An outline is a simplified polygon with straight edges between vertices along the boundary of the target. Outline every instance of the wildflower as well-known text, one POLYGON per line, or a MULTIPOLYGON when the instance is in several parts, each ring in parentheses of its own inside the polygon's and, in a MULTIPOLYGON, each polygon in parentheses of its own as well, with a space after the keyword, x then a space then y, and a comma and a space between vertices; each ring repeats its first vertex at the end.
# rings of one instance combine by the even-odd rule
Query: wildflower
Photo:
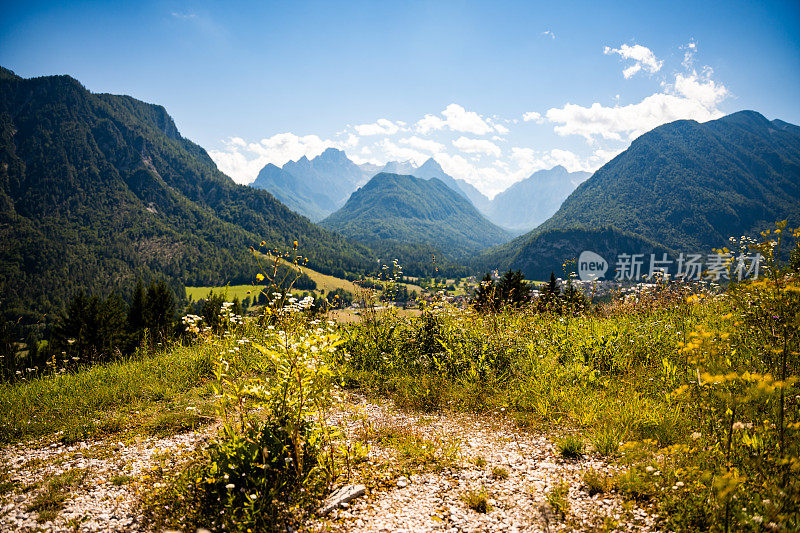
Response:
POLYGON ((263 281, 264 279, 264 275, 261 273, 257 273, 256 276, 257 281, 263 281))
POLYGON ((235 485, 232 483, 230 483, 226 485, 226 489, 231 490, 235 488, 235 485))
POLYGON ((698 439, 702 436, 701 433, 697 432, 693 432, 691 435, 691 437, 693 440, 697 440, 698 439))

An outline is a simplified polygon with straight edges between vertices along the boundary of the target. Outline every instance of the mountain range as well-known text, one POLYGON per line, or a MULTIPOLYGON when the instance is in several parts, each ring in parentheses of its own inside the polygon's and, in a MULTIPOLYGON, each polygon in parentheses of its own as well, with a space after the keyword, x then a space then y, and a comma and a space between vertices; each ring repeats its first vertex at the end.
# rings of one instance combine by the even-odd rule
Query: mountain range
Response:
POLYGON ((491 200, 469 182, 449 176, 434 158, 430 158, 418 167, 411 161, 389 161, 382 167, 368 163, 358 165, 351 161, 343 151, 328 147, 321 155, 310 160, 304 157, 297 161, 291 161, 280 167, 270 163, 261 170, 251 186, 269 191, 292 210, 316 222, 321 220, 343 206, 349 195, 378 172, 400 175, 411 175, 423 179, 437 178, 454 191, 471 202, 477 210, 495 224, 517 233, 532 229, 552 215, 571 192, 590 175, 585 172, 569 173, 561 166, 539 171, 512 186, 491 200))
POLYGON ((125 96, 91 93, 69 75, 24 79, 0 67, 0 306, 7 315, 36 319, 62 310, 67 299, 79 289, 103 292, 130 287, 139 278, 164 277, 179 291, 181 284, 208 285, 253 281, 258 266, 248 249, 264 240, 269 248, 290 248, 296 239, 313 269, 344 278, 374 272, 377 258, 401 260, 408 274, 429 274, 444 266, 453 274, 519 267, 529 278, 542 279, 584 250, 591 250, 612 261, 616 253, 704 253, 728 243, 728 237, 753 236, 776 221, 788 219, 791 226, 800 225, 800 127, 747 110, 704 123, 684 119, 660 126, 634 140, 628 148, 589 177, 559 167, 535 173, 490 201, 465 182, 448 176, 433 158, 418 167, 409 162, 391 162, 383 166, 354 164, 341 150, 329 149, 313 159, 302 158, 282 166, 267 165, 256 180, 276 192, 286 205, 267 191, 237 184, 219 171, 204 149, 183 137, 164 108, 125 96), (501 225, 519 230, 537 224, 555 210, 548 219, 515 240, 501 225), (323 220, 318 226, 292 210, 323 220), (393 173, 376 170, 411 171, 411 175, 393 173))
POLYGON ((131 286, 136 278, 166 277, 176 287, 181 284, 216 285, 232 282, 252 282, 258 267, 248 249, 264 241, 272 248, 290 248, 296 239, 315 269, 342 276, 352 272, 363 272, 372 262, 369 251, 324 230, 286 208, 269 193, 235 183, 219 171, 204 149, 182 137, 164 108, 124 96, 91 93, 69 75, 24 79, 5 69, 0 69, 0 302, 5 312, 17 316, 56 313, 76 290, 103 291, 131 286))

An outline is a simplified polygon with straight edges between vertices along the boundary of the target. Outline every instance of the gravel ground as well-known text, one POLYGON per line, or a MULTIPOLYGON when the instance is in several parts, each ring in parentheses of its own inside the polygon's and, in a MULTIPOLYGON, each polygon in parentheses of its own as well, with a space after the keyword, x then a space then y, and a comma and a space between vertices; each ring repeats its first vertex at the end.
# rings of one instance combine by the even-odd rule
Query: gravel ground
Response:
MULTIPOLYGON (((559 458, 550 438, 540 434, 521 430, 504 417, 446 413, 420 415, 395 410, 388 402, 374 403, 365 402, 350 406, 350 413, 340 412, 331 420, 345 430, 351 439, 357 439, 364 431, 365 419, 376 432, 382 427, 402 428, 431 440, 457 441, 459 445, 456 464, 439 472, 432 471, 408 476, 398 475, 387 483, 384 478, 370 486, 367 495, 343 509, 333 511, 333 516, 310 526, 312 530, 411 532, 438 531, 550 531, 568 530, 583 531, 607 528, 618 531, 655 531, 656 517, 646 510, 623 502, 614 494, 589 495, 582 482, 583 471, 593 469, 610 473, 615 468, 590 454, 578 461, 564 461, 559 458), (569 510, 564 517, 556 516, 547 502, 546 493, 561 482, 569 485, 569 510), (466 492, 485 489, 491 509, 484 514, 469 508, 462 498, 466 492), (491 474, 496 466, 508 471, 507 479, 497 479, 491 474), (485 465, 477 466, 476 458, 483 458, 485 465)), ((378 447, 370 451, 370 464, 392 464, 392 452, 378 447)), ((354 478, 353 483, 365 482, 354 478)))
POLYGON ((0 451, 0 462, 8 471, 8 478, 16 485, 13 491, 0 497, 0 531, 45 531, 49 532, 98 531, 142 531, 140 517, 136 507, 138 490, 147 490, 147 471, 159 466, 166 469, 179 467, 181 457, 187 454, 214 432, 213 426, 199 430, 163 438, 148 437, 138 438, 128 445, 113 441, 82 442, 68 446, 58 443, 37 442, 7 447, 0 451), (53 520, 40 523, 38 513, 28 508, 42 495, 49 480, 75 469, 81 469, 85 474, 79 485, 67 491, 63 508, 53 520))
MULTIPOLYGON (((576 462, 559 460, 551 437, 519 429, 504 417, 447 413, 423 414, 398 411, 388 402, 352 397, 331 414, 329 422, 342 428, 349 443, 387 430, 420 436, 433 442, 450 446, 450 462, 411 468, 401 466, 397 449, 372 437, 367 460, 354 468, 350 482, 366 484, 368 494, 305 526, 308 531, 414 531, 527 531, 590 530, 614 524, 609 530, 628 531, 653 531, 656 517, 641 508, 625 504, 614 494, 589 495, 582 486, 582 472, 590 468, 610 472, 614 468, 591 454, 576 462), (556 515, 547 503, 546 493, 561 482, 569 484, 569 510, 564 517, 556 515), (485 514, 471 510, 462 498, 468 491, 485 490, 491 508, 485 514), (496 466, 506 470, 508 478, 492 476, 496 466)), ((0 531, 139 531, 143 529, 136 507, 138 493, 148 490, 147 472, 157 467, 176 470, 187 455, 216 431, 215 426, 164 438, 141 437, 127 444, 113 441, 81 442, 71 446, 42 441, 0 449, 0 468, 4 468, 14 488, 0 496, 0 531), (48 480, 78 468, 83 480, 66 491, 63 508, 52 521, 39 522, 37 511, 30 508, 47 488, 48 480)))

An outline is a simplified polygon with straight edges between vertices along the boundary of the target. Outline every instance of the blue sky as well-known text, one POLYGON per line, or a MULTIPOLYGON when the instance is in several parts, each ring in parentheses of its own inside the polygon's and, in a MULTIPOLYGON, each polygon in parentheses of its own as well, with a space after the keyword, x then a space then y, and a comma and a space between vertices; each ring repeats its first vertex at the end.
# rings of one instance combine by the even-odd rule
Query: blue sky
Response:
POLYGON ((241 182, 251 181, 263 164, 316 155, 329 146, 343 148, 356 162, 436 158, 449 174, 466 179, 491 195, 537 170, 562 163, 571 170, 595 170, 644 131, 677 118, 711 119, 741 109, 753 109, 772 117, 800 124, 800 2, 641 2, 631 3, 565 2, 44 2, 4 2, 0 19, 0 64, 26 77, 66 73, 78 78, 90 91, 128 94, 166 107, 184 135, 206 148, 222 169, 241 182))

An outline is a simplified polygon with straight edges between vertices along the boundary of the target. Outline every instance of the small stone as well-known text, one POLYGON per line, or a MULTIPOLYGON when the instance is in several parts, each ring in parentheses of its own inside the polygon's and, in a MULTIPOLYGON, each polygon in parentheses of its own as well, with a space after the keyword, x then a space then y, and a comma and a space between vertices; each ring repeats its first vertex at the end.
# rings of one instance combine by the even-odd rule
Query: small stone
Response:
POLYGON ((319 511, 319 515, 324 515, 329 513, 341 505, 361 496, 366 493, 366 487, 363 485, 345 485, 334 492, 326 499, 319 511))

